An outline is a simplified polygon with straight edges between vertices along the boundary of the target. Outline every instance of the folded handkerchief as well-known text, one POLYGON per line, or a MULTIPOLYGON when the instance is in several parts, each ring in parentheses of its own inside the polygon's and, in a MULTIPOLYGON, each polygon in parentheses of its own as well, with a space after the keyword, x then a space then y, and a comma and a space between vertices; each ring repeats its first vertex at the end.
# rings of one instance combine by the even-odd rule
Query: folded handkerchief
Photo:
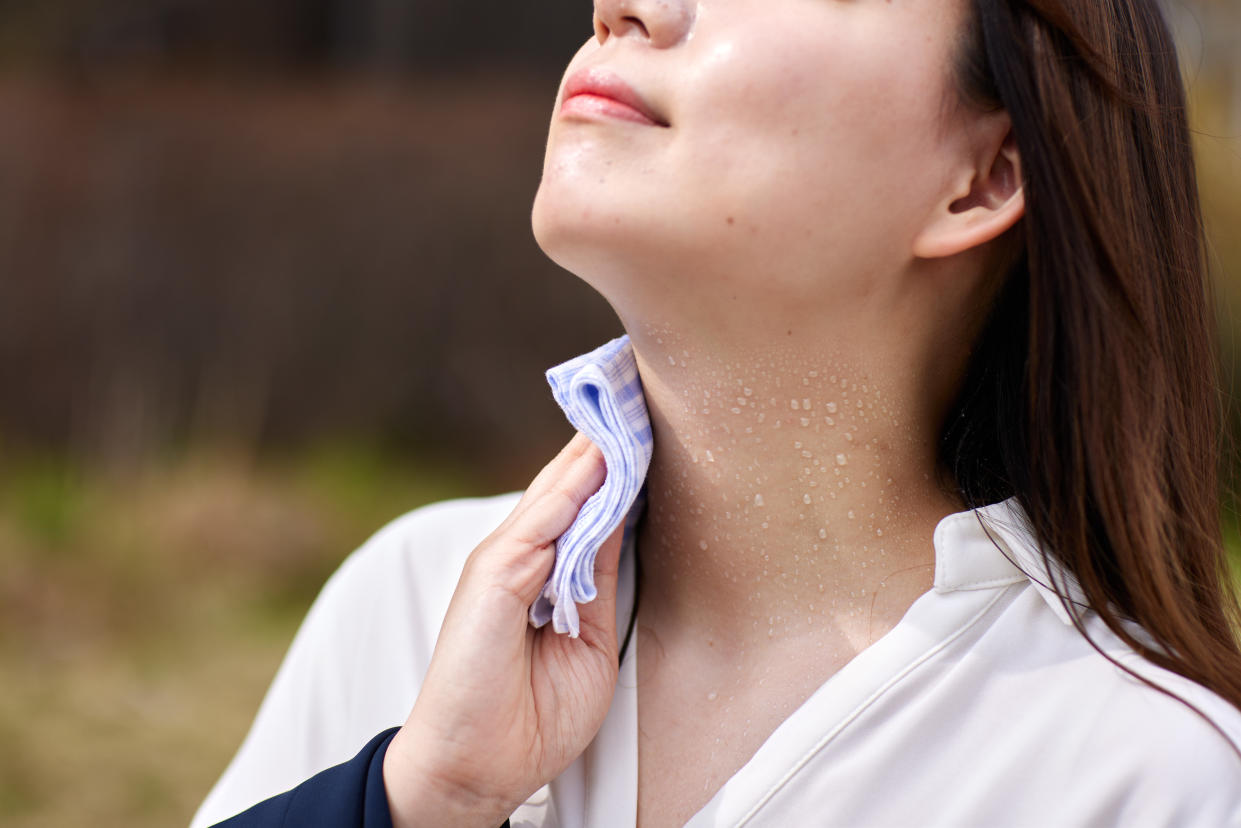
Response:
POLYGON ((628 336, 622 336, 591 352, 550 369, 546 374, 554 397, 573 426, 585 434, 600 448, 606 463, 606 478, 601 488, 584 503, 576 519, 556 543, 556 557, 553 572, 530 611, 531 623, 538 628, 552 620, 554 631, 579 636, 579 617, 576 604, 590 602, 597 594, 593 576, 596 554, 603 543, 628 516, 644 483, 653 450, 653 436, 632 348, 628 336))

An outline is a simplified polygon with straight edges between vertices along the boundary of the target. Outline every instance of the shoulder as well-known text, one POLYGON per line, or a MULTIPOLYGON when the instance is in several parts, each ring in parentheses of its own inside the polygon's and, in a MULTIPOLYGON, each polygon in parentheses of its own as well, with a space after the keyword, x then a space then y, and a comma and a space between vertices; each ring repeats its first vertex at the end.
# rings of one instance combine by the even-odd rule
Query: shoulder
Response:
POLYGON ((426 543, 447 544, 455 548, 464 545, 473 548, 503 521, 516 505, 521 496, 520 491, 489 497, 457 499, 437 502, 413 510, 395 519, 380 529, 358 549, 347 563, 384 557, 389 555, 415 552, 426 543))
POLYGON ((1100 698, 1097 729, 1113 747, 1110 755, 1121 771, 1128 770, 1139 786, 1142 818, 1164 824, 1191 824, 1241 826, 1241 712, 1217 695, 1186 678, 1156 666, 1132 652, 1117 655, 1117 662, 1136 673, 1138 677, 1114 668, 1107 695, 1100 698))
POLYGON ((470 553, 506 518, 521 496, 515 493, 492 497, 445 501, 418 508, 390 522, 346 558, 324 586, 308 614, 295 646, 354 660, 368 656, 366 664, 357 664, 357 672, 373 674, 382 659, 386 673, 400 666, 419 676, 429 658, 443 618, 470 553), (396 653, 407 653, 407 658, 398 663, 391 660, 396 653))
POLYGON ((1090 791, 1089 802, 1080 802, 1081 808, 1099 807, 1099 824, 1164 824, 1241 826, 1241 711, 1216 694, 1189 679, 1155 665, 1124 643, 1091 612, 1084 619, 1088 639, 1048 609, 1040 632, 1061 642, 1049 649, 1060 656, 1033 663, 1020 712, 1039 724, 1055 746, 1047 749, 1074 789, 1090 791))
POLYGON ((324 587, 324 597, 336 592, 369 592, 373 590, 428 589, 437 590, 446 583, 454 586, 471 551, 507 517, 521 497, 519 492, 489 497, 443 501, 418 508, 395 519, 377 532, 343 562, 324 587))
MULTIPOLYGON (((1179 751, 1231 758, 1221 765, 1235 783, 1241 783, 1241 711, 1202 685, 1150 661, 1112 631, 1095 612, 1087 610, 1081 615, 1082 630, 1067 621, 1061 603, 1033 585, 1026 585, 1019 599, 1009 606, 1009 617, 1002 640, 993 643, 1009 650, 995 659, 1026 676, 1025 690, 1047 702, 1047 711, 1099 734, 1103 742, 1105 733, 1134 747, 1145 744, 1158 749, 1144 752, 1149 757, 1171 758, 1179 751)), ((1138 626, 1122 621, 1140 641, 1149 638, 1138 626)))
MULTIPOLYGON (((988 650, 996 663, 1015 675, 1023 715, 1063 734, 1082 768, 1088 756, 1096 772, 1117 780, 1128 777, 1156 809, 1178 801, 1200 809, 1212 803, 1230 817, 1214 824, 1241 825, 1241 710, 1204 687, 1145 658, 1121 638, 1094 612, 1072 574, 1052 557, 1043 557, 1024 512, 1014 498, 982 509, 992 538, 1000 543, 1010 563, 1024 576, 992 629, 997 633, 988 650), (1076 606, 1072 614, 1065 603, 1076 606)), ((1150 642, 1150 636, 1134 623, 1121 621, 1136 640, 1150 642)))
POLYGON ((484 538, 510 513, 520 499, 522 492, 512 492, 489 497, 467 498, 436 502, 413 510, 397 518, 379 530, 363 547, 404 543, 421 538, 448 539, 463 539, 475 545, 484 538))
POLYGON ((1117 666, 1112 670, 1107 693, 1101 700, 1108 703, 1099 713, 1116 728, 1128 730, 1128 739, 1149 747, 1151 755, 1157 757, 1161 777, 1177 780, 1186 787, 1225 785, 1241 816, 1241 711, 1221 697, 1193 681, 1156 665, 1127 648, 1109 653, 1116 659, 1117 666))

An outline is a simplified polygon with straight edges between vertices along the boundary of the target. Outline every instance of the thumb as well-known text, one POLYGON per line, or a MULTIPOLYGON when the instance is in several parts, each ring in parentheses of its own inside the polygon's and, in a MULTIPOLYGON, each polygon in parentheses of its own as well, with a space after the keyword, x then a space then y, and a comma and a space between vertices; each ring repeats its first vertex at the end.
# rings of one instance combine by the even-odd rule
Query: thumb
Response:
POLYGON ((581 635, 589 644, 616 649, 616 596, 618 580, 618 573, 624 526, 623 520, 603 544, 596 555, 594 577, 597 595, 594 600, 579 607, 581 635))

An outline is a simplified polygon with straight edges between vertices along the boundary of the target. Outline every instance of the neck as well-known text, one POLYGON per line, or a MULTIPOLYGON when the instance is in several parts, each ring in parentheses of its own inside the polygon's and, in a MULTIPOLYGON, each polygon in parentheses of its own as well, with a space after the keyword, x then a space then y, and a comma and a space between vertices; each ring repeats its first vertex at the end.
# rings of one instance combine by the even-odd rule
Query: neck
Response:
POLYGON ((937 486, 936 449, 939 414, 918 370, 903 376, 880 368, 901 362, 888 353, 788 344, 739 348, 702 347, 664 330, 631 331, 655 435, 655 450, 648 478, 648 510, 639 539, 643 568, 643 624, 650 628, 702 634, 739 645, 842 635, 858 650, 887 630, 930 583, 935 559, 931 537, 935 522, 961 505, 937 486))

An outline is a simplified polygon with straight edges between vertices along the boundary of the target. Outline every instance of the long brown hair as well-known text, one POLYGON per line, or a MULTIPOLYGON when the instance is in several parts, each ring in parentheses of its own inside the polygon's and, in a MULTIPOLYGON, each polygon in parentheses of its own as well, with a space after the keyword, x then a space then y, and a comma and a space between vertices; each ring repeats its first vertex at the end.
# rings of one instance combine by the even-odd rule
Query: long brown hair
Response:
MULTIPOLYGON (((1021 158, 1027 211, 1017 231, 1023 243, 972 355, 961 395, 942 432, 941 457, 968 506, 978 506, 1016 495, 1045 551, 1074 575, 1090 605, 1113 633, 1150 661, 1199 683, 1241 709, 1241 618, 1221 536, 1219 474, 1222 424, 1214 322, 1203 252, 1202 225, 1181 76, 1171 36, 1154 0, 972 0, 973 19, 957 67, 962 94, 969 104, 1008 111, 1021 158), (1136 621, 1154 640, 1154 647, 1127 631, 1121 619, 1136 621)), ((1083 635, 1082 608, 1071 605, 1063 584, 1054 584, 1083 635)))

